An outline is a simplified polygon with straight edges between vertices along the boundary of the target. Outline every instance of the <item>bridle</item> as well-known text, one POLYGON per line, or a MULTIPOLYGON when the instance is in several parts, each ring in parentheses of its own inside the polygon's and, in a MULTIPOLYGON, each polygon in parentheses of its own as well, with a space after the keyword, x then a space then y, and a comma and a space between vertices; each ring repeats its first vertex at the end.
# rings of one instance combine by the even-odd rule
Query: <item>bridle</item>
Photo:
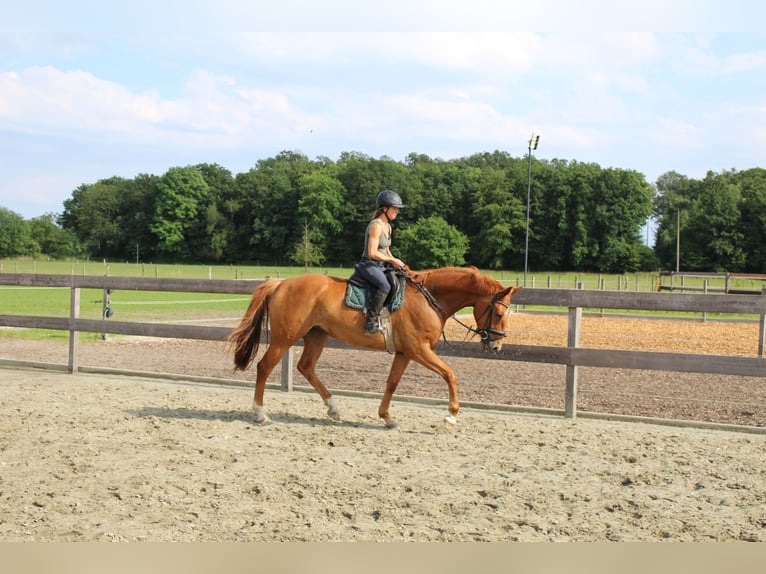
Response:
MULTIPOLYGON (((460 321, 455 314, 452 317, 457 323, 464 327, 470 332, 479 335, 483 344, 502 339, 506 336, 506 332, 492 328, 492 311, 495 305, 499 304, 506 308, 506 314, 511 307, 500 299, 500 293, 495 293, 485 311, 480 315, 479 320, 486 315, 487 319, 485 327, 477 329, 460 321), (489 337, 494 334, 494 338, 489 337)), ((443 319, 447 318, 444 311, 430 292, 427 290, 422 282, 415 281, 409 273, 405 273, 405 278, 419 290, 434 309, 441 315, 443 319)), ((447 343, 446 334, 442 332, 445 343, 447 343)))
POLYGON ((477 329, 460 321, 454 314, 452 318, 458 323, 472 333, 479 335, 483 344, 502 339, 506 336, 506 332, 501 330, 495 329, 491 327, 492 321, 492 310, 497 303, 506 308, 506 312, 510 309, 510 305, 501 300, 498 293, 496 293, 483 313, 480 315, 479 320, 486 315, 487 318, 485 327, 477 329), (489 337, 494 334, 494 338, 489 337))

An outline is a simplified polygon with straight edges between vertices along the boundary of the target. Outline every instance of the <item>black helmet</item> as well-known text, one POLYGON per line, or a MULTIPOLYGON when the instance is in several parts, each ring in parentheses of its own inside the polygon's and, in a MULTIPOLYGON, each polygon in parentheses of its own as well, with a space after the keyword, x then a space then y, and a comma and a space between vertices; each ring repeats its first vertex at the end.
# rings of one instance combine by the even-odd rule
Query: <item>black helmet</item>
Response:
POLYGON ((390 206, 400 208, 404 207, 400 196, 396 192, 389 190, 384 190, 378 194, 376 201, 376 206, 379 208, 385 206, 390 206))

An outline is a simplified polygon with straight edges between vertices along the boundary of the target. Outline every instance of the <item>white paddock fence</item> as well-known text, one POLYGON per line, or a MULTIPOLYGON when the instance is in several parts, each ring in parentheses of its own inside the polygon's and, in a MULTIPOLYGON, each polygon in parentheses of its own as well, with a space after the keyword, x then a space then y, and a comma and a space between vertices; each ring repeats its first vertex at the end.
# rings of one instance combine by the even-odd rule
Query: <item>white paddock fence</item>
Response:
MULTIPOLYGON (((730 295, 525 288, 514 294, 513 303, 519 305, 568 309, 568 341, 566 347, 526 346, 506 344, 499 353, 488 355, 481 350, 479 342, 459 347, 440 345, 437 351, 443 356, 558 364, 566 365, 565 417, 575 418, 577 414, 577 392, 578 366, 766 377, 766 362, 764 358, 764 344, 766 329, 766 295, 730 295), (760 318, 758 356, 750 357, 580 348, 579 344, 583 309, 611 309, 752 315, 760 318)), ((222 327, 80 319, 80 289, 142 290, 146 291, 233 294, 250 294, 262 280, 208 280, 140 278, 97 276, 0 273, 0 285, 70 288, 70 317, 55 317, 20 315, 0 315, 0 326, 70 331, 68 366, 45 365, 54 368, 64 368, 72 374, 78 371, 78 332, 82 332, 223 341, 230 332, 230 328, 222 327)), ((283 357, 281 388, 291 392, 293 385, 294 348, 283 357)), ((18 361, 0 360, 0 365, 21 366, 42 366, 18 361)), ((329 340, 328 347, 351 348, 340 341, 329 340)))

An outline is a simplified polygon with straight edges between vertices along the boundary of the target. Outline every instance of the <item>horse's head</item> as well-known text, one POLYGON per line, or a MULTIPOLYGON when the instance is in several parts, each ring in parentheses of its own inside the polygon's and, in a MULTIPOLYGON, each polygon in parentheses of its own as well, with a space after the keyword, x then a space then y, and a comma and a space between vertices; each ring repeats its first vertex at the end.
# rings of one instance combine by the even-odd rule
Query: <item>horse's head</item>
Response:
POLYGON ((480 336, 484 350, 496 352, 502 348, 503 340, 506 335, 506 326, 509 316, 511 296, 522 287, 509 287, 496 293, 483 302, 478 303, 474 306, 473 311, 476 327, 476 331, 480 336))

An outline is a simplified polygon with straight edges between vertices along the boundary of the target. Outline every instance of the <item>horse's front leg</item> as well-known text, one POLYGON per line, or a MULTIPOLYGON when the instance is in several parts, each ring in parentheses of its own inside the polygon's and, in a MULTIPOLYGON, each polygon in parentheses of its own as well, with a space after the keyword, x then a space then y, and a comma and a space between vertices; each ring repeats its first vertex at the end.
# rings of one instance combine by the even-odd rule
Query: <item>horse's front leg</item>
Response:
POLYGON ((459 404, 457 384, 457 379, 452 369, 429 347, 424 347, 420 355, 414 357, 414 360, 430 370, 442 376, 448 386, 449 396, 449 413, 444 419, 445 426, 449 428, 453 427, 458 421, 459 404))
POLYGON ((394 357, 387 381, 384 395, 379 407, 378 415, 384 419, 387 428, 397 428, 397 424, 391 417, 389 411, 390 404, 394 393, 404 372, 409 364, 410 358, 398 352, 394 357))

